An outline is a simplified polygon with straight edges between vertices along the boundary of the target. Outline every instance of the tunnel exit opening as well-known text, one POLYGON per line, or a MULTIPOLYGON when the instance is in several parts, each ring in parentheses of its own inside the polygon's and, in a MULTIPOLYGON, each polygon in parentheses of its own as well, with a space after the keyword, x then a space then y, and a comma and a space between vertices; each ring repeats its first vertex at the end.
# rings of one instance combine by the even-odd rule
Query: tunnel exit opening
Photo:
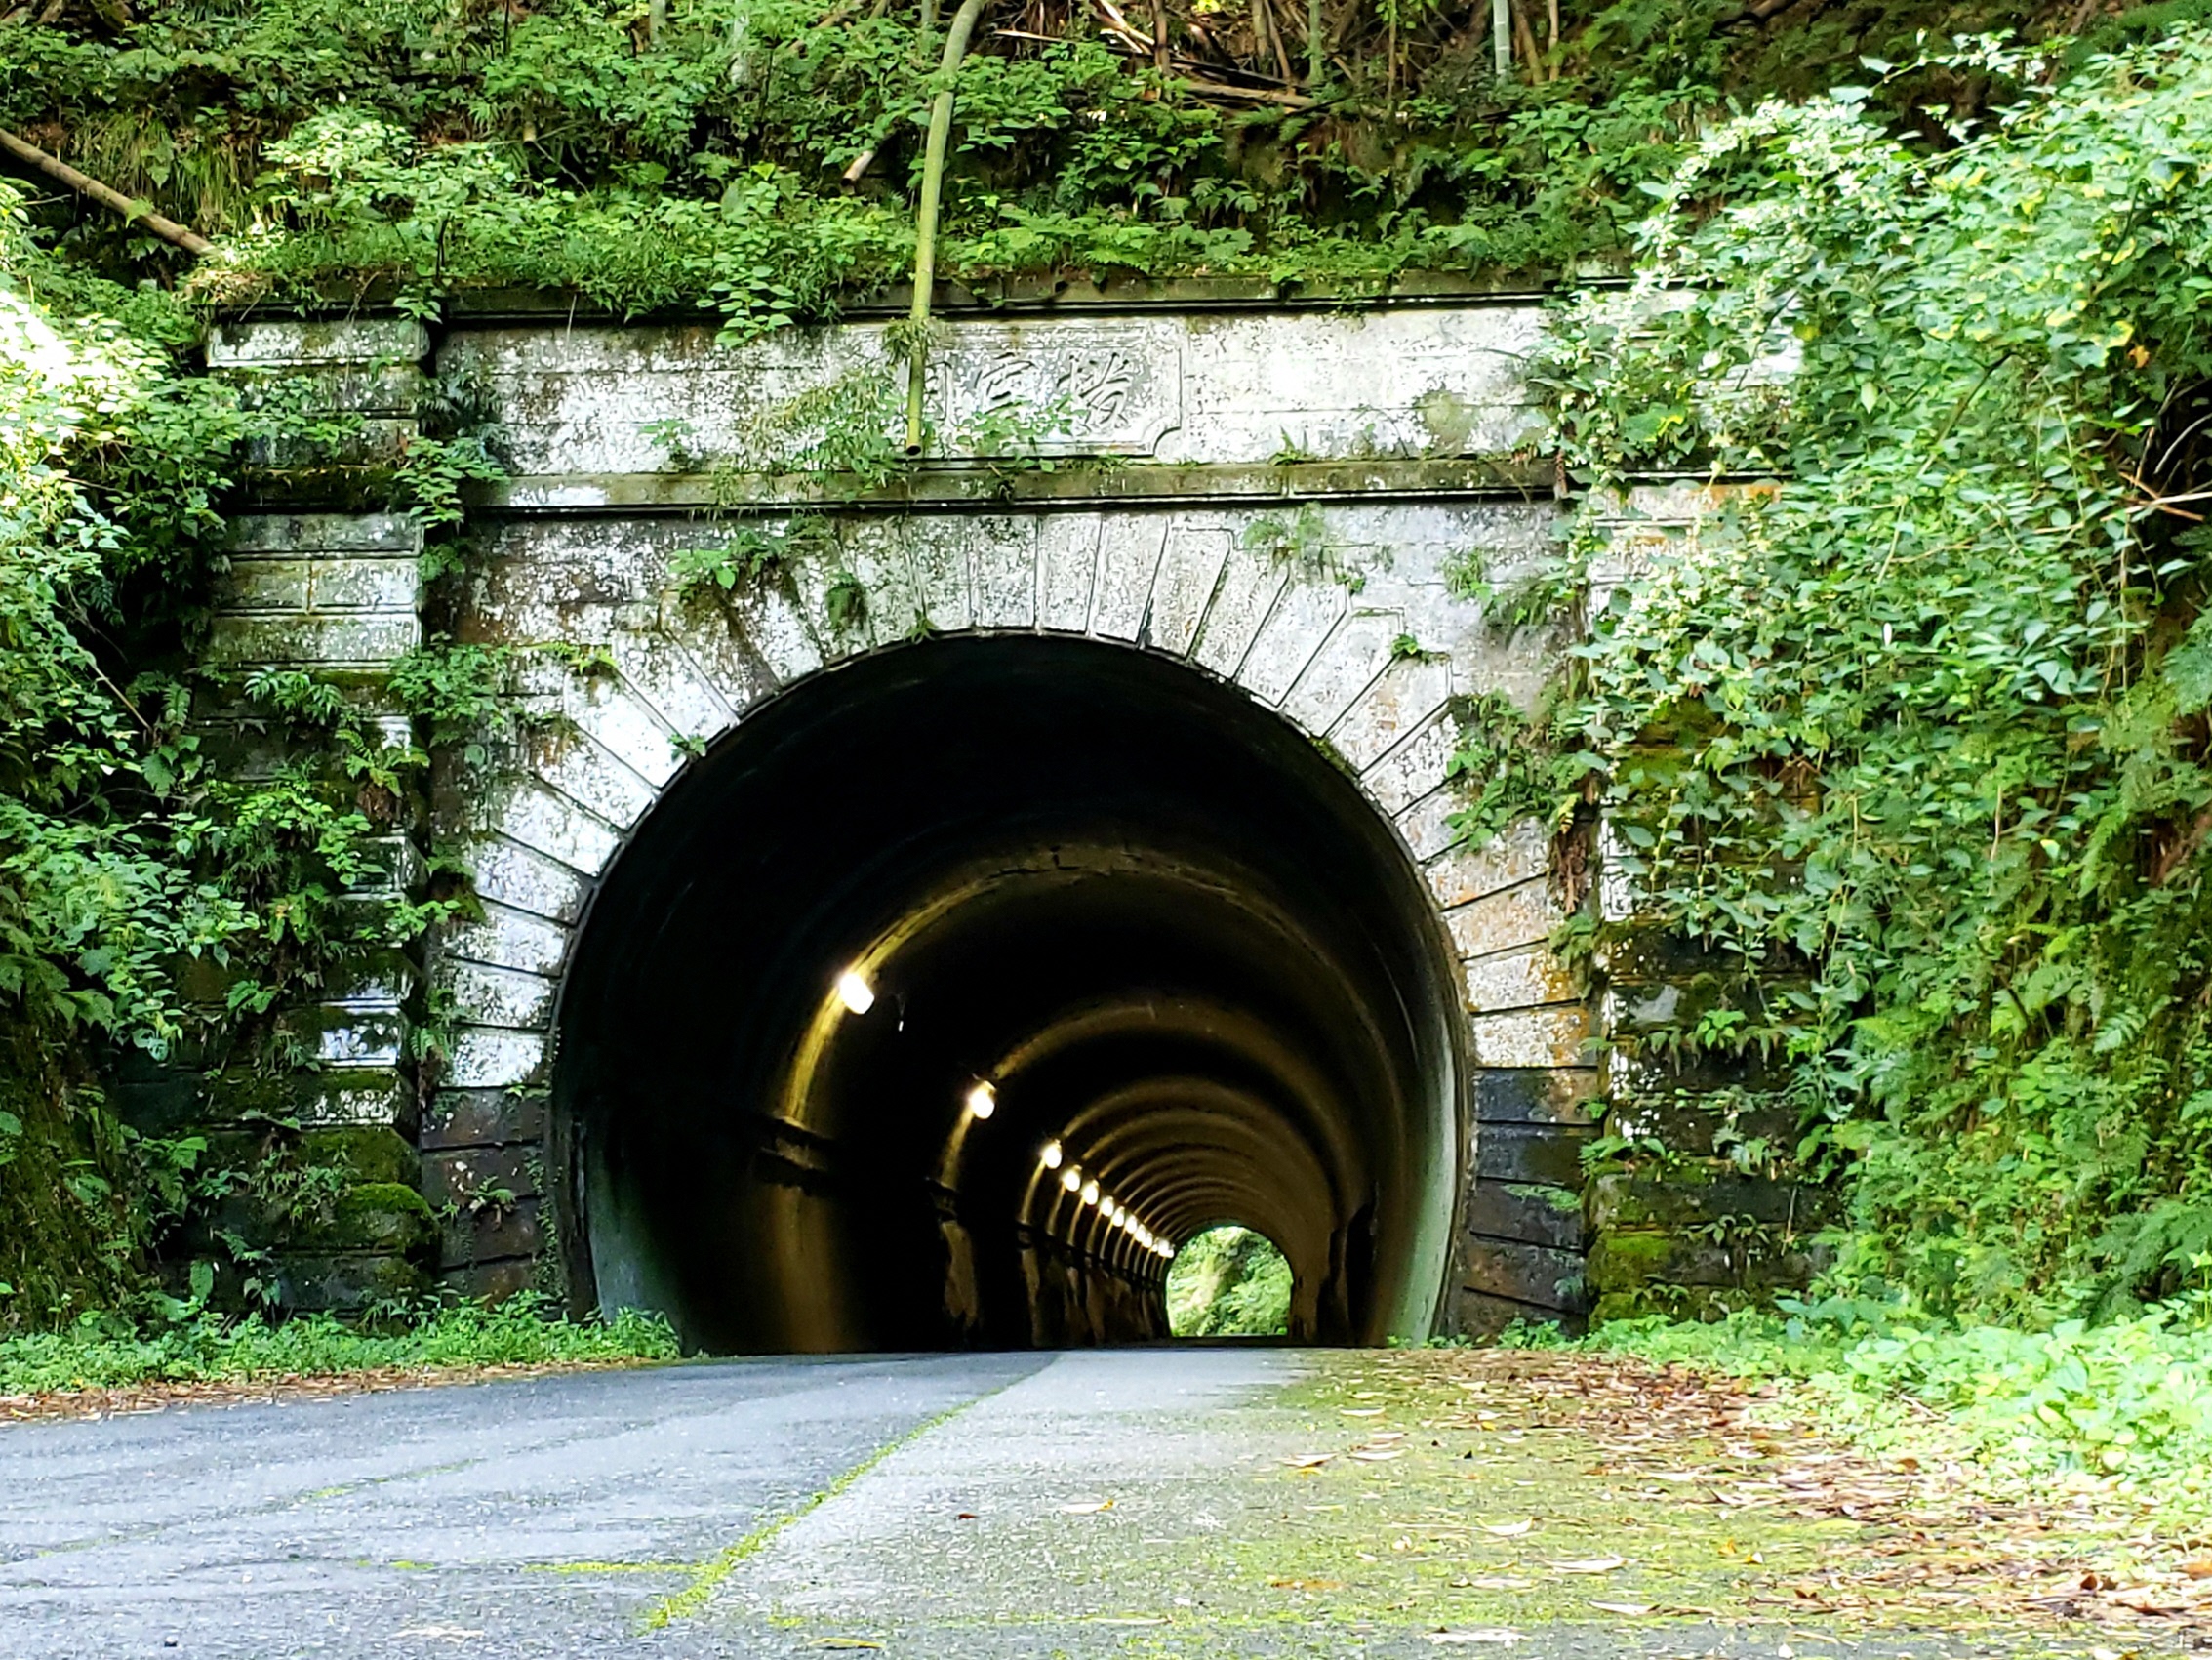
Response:
POLYGON ((690 1347, 719 1353, 1114 1343, 1167 1335, 1166 1272, 1178 1244, 1221 1216, 1240 1217, 1278 1245, 1295 1281, 1287 1321, 1293 1339, 1348 1344, 1426 1335, 1440 1294, 1465 1139, 1463 1003, 1429 894, 1392 829, 1320 747, 1274 712, 1178 661, 1091 640, 965 636, 886 649, 802 682, 765 704, 694 764, 644 818, 593 897, 561 995, 553 1101, 562 1254, 574 1302, 665 1312, 690 1347))

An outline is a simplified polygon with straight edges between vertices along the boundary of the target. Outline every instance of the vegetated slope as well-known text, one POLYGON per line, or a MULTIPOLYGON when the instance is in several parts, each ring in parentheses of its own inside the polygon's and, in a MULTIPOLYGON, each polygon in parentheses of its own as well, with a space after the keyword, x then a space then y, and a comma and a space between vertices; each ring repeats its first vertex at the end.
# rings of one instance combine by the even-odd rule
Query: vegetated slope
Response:
MULTIPOLYGON (((1882 1301, 1901 1288, 1933 1312, 2112 1313, 2202 1283, 2212 1254, 2212 622, 2205 609, 2212 536, 2212 30, 2191 28, 2053 82, 2021 62, 2010 107, 1933 152, 1897 141, 1851 95, 1770 108, 1715 131, 1659 202, 1634 291, 1584 298, 1563 318, 1546 364, 1567 465, 1596 483, 1637 467, 1786 474, 1787 486, 1653 556, 1594 616, 1577 685, 1553 711, 1559 786, 1601 802, 1644 915, 1600 931, 1617 953, 1656 927, 1709 947, 1709 973, 1669 1041, 1769 1061, 1762 1087, 1742 1092, 1732 1154, 1745 1166, 1848 1173, 1855 1209, 1842 1288, 1882 1301)), ((1616 1138, 1606 1152, 1664 1170, 1669 1151, 1616 1138)), ((1571 557, 1548 581, 1571 593, 1589 573, 1571 557)))
MULTIPOLYGON (((748 0, 656 6, 305 0, 129 10, 79 0, 0 26, 0 120, 124 191, 159 204, 221 244, 188 280, 197 293, 233 301, 390 287, 420 298, 466 285, 573 286, 616 308, 719 305, 742 330, 823 311, 897 278, 911 262, 911 207, 939 38, 907 6, 748 0)), ((2089 15, 2080 5, 1977 0, 1742 6, 1729 0, 1518 5, 1511 76, 1495 77, 1488 0, 1388 6, 1350 0, 1119 8, 1108 0, 998 0, 957 80, 947 274, 1243 271, 1358 283, 1409 268, 1540 273, 1616 252, 1681 144, 1735 98, 1811 91, 1859 73, 1859 54, 1908 55, 1921 31, 2052 28, 2089 15)), ((1989 95, 1987 76, 1916 82, 1897 100, 1972 106, 1989 95)), ((54 216, 89 253, 122 236, 97 211, 64 204, 54 216)))

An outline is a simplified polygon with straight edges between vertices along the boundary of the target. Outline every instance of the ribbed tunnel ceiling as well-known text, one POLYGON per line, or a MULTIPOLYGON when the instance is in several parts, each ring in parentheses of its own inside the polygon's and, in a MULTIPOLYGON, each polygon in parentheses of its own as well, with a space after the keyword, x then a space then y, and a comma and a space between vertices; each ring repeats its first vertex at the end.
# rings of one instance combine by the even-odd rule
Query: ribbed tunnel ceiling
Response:
POLYGON ((723 1352, 1116 1342, 1164 1334, 1163 1259, 1144 1238, 1182 1239, 1217 1220, 1255 1226, 1279 1243, 1296 1274, 1295 1336, 1366 1342, 1425 1329, 1439 1289, 1460 1150, 1459 1001, 1426 892, 1388 829, 1325 755, 1278 717, 1177 663, 1092 642, 1023 637, 934 641, 878 654, 802 684, 752 714, 653 809, 594 898, 563 997, 555 1102, 567 1153, 565 1244, 579 1299, 663 1308, 694 1346, 723 1352), (876 998, 856 1014, 835 992, 851 970, 876 998), (991 1086, 987 1119, 967 1106, 979 1083, 991 1086))

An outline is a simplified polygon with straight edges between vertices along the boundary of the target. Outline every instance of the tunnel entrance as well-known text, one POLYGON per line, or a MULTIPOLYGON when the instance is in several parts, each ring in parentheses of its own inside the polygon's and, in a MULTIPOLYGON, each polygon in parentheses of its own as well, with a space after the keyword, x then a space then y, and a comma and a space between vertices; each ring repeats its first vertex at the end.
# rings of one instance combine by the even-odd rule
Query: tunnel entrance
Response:
POLYGON ((1092 640, 969 636, 889 648, 800 683, 757 709, 681 777, 639 825, 591 902, 561 997, 553 1101, 563 1259, 577 1303, 663 1310, 692 1348, 743 1352, 1053 1345, 1165 1336, 1164 1275, 1176 1242, 1217 1218, 1235 1215, 1276 1241, 1294 1272, 1293 1339, 1360 1343, 1427 1333, 1441 1292, 1464 1139, 1463 1002, 1429 895, 1391 828, 1316 744, 1278 715, 1179 662, 1092 640))

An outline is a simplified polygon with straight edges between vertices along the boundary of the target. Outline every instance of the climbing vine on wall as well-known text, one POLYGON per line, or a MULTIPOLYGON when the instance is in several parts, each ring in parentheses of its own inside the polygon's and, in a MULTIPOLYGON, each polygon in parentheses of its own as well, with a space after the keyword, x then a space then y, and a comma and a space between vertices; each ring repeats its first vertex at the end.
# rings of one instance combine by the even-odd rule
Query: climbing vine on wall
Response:
POLYGON ((1562 309, 1541 376, 1556 405, 1559 453, 1606 511, 1635 473, 1787 475, 1779 494, 1744 494, 1685 534, 1643 543, 1630 579, 1591 589, 1597 613, 1557 735, 1598 765, 1619 866, 1647 910, 1613 945, 1654 925, 1696 940, 1735 968, 1731 1006, 1703 1015, 1705 1044, 1780 1055, 1790 1098, 1808 1110, 1801 1158, 1850 1167, 1858 1227, 1846 1273, 1879 1277, 1939 1307, 2020 1308, 2169 1290, 2212 1242, 2212 619, 2205 615, 2212 420, 2212 35, 2188 31, 2057 76, 2010 48, 1969 44, 1935 65, 2015 87, 2006 103, 1923 147, 1870 119, 1868 90, 1757 110, 1709 134, 1666 188, 1640 241, 1645 273, 1628 293, 1583 297, 1562 309))

